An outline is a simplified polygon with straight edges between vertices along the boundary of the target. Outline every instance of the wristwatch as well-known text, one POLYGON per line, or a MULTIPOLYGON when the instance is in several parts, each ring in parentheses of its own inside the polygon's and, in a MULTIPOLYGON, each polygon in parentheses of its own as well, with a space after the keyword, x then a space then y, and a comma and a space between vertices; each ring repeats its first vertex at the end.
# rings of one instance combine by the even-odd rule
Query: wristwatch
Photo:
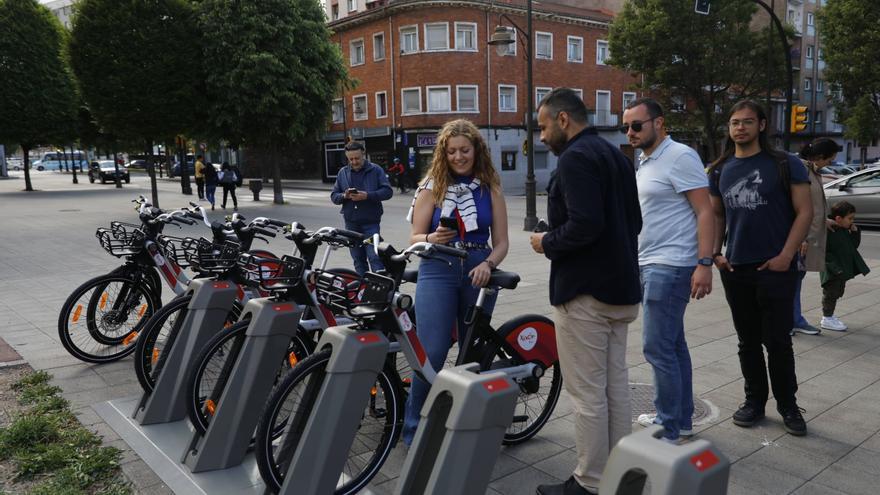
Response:
POLYGON ((706 257, 698 259, 698 265, 708 266, 712 266, 714 264, 713 262, 713 258, 711 257, 706 257))

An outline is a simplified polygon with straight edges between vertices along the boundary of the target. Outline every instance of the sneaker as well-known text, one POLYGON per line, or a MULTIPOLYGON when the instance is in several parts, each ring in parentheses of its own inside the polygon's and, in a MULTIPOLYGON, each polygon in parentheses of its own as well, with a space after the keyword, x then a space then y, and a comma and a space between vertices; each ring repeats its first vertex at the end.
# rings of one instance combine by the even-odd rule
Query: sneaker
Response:
POLYGON ((659 425, 659 423, 655 422, 656 417, 656 413, 652 413, 650 414, 643 414, 639 415, 637 419, 637 423, 644 427, 648 427, 654 425, 659 425))
POLYGON ((573 476, 564 482, 565 483, 550 485, 539 485, 536 491, 537 495, 597 495, 598 492, 587 489, 580 485, 573 476))
POLYGON ((679 432, 680 437, 687 438, 694 436, 694 433, 692 429, 680 429, 679 432))
POLYGON ((745 427, 751 427, 759 420, 765 416, 763 407, 759 407, 756 405, 745 401, 733 415, 733 423, 738 426, 745 427))
POLYGON ((786 408, 780 408, 779 411, 782 416, 785 430, 789 433, 796 436, 802 436, 806 435, 807 429, 805 421, 802 415, 805 410, 796 406, 786 408))
POLYGON ((792 336, 796 332, 805 334, 810 335, 817 335, 821 333, 820 329, 814 326, 807 324, 803 324, 792 329, 792 336))
POLYGON ((834 316, 827 317, 823 316, 819 326, 823 329, 834 331, 847 331, 847 326, 836 317, 834 316))

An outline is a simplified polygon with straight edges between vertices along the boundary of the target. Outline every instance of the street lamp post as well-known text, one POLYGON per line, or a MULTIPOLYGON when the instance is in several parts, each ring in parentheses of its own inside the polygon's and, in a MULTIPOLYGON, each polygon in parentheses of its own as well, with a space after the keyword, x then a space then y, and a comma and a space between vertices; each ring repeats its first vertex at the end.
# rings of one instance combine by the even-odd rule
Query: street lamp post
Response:
MULTIPOLYGON (((527 111, 526 120, 527 174, 525 183, 526 205, 526 210, 524 222, 524 230, 532 231, 537 223, 536 202, 536 183, 534 171, 534 149, 533 128, 534 112, 532 42, 532 0, 527 0, 527 27, 525 32, 511 19, 506 14, 500 15, 516 28, 516 32, 524 37, 525 53, 527 64, 527 111)), ((503 54, 509 44, 516 43, 516 36, 512 33, 510 28, 498 25, 490 39, 489 44, 495 46, 499 55, 503 54)))

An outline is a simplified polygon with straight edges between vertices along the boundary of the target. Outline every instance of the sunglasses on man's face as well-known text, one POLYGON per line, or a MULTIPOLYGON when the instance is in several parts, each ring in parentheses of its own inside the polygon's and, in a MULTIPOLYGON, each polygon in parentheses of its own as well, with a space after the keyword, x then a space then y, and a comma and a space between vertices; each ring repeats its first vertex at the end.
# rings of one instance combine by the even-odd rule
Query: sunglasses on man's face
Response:
POLYGON ((628 133, 628 132, 631 127, 633 131, 637 133, 642 131, 644 124, 652 121, 658 117, 654 117, 643 121, 635 121, 630 124, 623 124, 620 128, 620 132, 624 134, 628 133))

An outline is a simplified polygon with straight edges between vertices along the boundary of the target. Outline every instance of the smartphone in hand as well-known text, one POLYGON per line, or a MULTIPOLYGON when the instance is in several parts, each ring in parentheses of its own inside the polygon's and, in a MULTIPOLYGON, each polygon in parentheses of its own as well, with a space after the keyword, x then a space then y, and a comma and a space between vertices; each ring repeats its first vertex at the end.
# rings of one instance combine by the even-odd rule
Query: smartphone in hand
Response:
POLYGON ((549 225, 545 219, 539 219, 532 232, 539 233, 547 232, 551 229, 549 225))
POLYGON ((444 227, 453 230, 458 230, 458 223, 456 219, 451 217, 440 217, 439 224, 444 227))

